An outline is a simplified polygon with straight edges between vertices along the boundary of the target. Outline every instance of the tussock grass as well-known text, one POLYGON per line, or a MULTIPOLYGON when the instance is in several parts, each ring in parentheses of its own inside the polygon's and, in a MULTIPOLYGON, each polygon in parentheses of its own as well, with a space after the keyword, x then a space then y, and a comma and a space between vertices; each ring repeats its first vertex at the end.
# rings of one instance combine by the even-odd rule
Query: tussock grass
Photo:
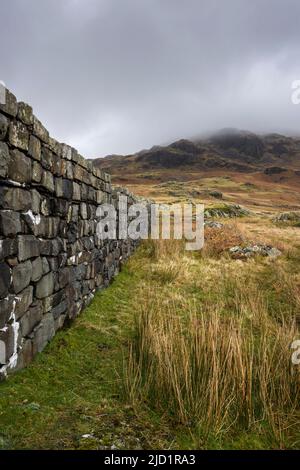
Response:
POLYGON ((260 267, 259 262, 239 263, 232 260, 197 259, 197 267, 195 272, 195 263, 184 263, 180 249, 171 242, 167 248, 163 243, 150 242, 153 258, 157 270, 162 263, 166 272, 182 273, 173 278, 172 293, 169 286, 155 289, 149 284, 144 286, 136 318, 135 335, 131 343, 126 374, 126 389, 132 403, 147 402, 152 408, 168 414, 173 421, 189 427, 207 442, 211 436, 222 439, 226 436, 246 431, 268 435, 273 447, 292 447, 296 445, 293 440, 299 415, 300 381, 299 371, 291 362, 291 343, 297 335, 296 317, 292 308, 289 316, 278 310, 274 316, 270 310, 269 300, 259 278, 258 273, 267 269, 277 273, 275 284, 283 289, 289 286, 288 295, 292 304, 299 305, 299 292, 290 276, 281 267, 277 271, 272 264, 260 267), (187 280, 191 277, 185 271, 191 272, 199 277, 194 282, 193 295, 188 295, 188 284, 180 283, 179 276, 187 280), (181 295, 173 295, 176 288, 180 290, 181 295))
MULTIPOLYGON (((294 238, 294 229, 284 229, 286 254, 275 262, 260 258, 244 262, 225 256, 218 243, 208 239, 207 253, 186 253, 183 242, 175 240, 143 243, 111 286, 96 295, 94 301, 68 329, 60 331, 49 345, 29 366, 0 385, 0 448, 77 449, 111 449, 112 444, 121 449, 265 448, 299 448, 299 367, 291 364, 290 342, 299 335, 296 328, 296 318, 299 313, 300 259, 300 241, 294 238), (87 434, 93 435, 91 439, 82 438, 87 434)), ((229 225, 245 238, 254 236, 247 220, 229 225)), ((252 228, 263 234, 258 220, 252 228)), ((229 226, 226 233, 230 239, 234 232, 229 226)))

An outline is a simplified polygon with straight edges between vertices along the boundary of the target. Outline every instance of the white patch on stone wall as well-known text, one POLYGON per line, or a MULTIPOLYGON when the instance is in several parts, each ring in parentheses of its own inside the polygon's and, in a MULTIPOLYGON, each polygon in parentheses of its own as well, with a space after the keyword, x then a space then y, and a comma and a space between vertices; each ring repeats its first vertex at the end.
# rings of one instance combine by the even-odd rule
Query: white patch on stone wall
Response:
POLYGON ((34 225, 39 225, 41 221, 41 217, 38 213, 38 215, 34 215, 32 211, 30 209, 29 211, 24 214, 27 215, 28 215, 32 221, 34 225))
POLYGON ((17 182, 13 180, 7 179, 6 182, 11 184, 12 185, 16 187, 26 187, 26 184, 24 183, 17 182))
MULTIPOLYGON (((16 303, 14 300, 13 305, 13 310, 11 314, 10 319, 12 321, 11 325, 13 329, 14 339, 14 349, 13 353, 6 364, 0 368, 0 375, 4 376, 5 377, 7 376, 7 372, 9 369, 13 369, 16 367, 18 359, 18 335, 20 326, 19 322, 16 321, 14 312, 15 310, 16 303)), ((6 331, 9 327, 5 327, 2 331, 6 331)))

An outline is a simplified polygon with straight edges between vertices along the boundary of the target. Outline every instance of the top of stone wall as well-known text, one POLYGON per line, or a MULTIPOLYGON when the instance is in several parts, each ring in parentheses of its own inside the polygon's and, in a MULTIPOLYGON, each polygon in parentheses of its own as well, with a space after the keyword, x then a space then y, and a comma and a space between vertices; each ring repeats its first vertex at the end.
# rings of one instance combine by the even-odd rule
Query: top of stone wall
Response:
MULTIPOLYGON (((23 152, 42 166, 44 170, 49 171, 55 175, 65 177, 72 180, 82 182, 92 186, 96 189, 100 188, 109 192, 108 186, 112 183, 110 175, 95 167, 92 162, 87 160, 79 154, 76 149, 64 143, 60 143, 50 136, 48 131, 34 114, 32 107, 25 103, 17 101, 16 97, 7 89, 5 89, 5 104, 0 102, 0 142, 3 141, 8 145, 9 149, 23 152), (99 184, 99 180, 102 181, 102 185, 99 184)), ((9 178, 9 176, 1 167, 0 161, 0 178, 9 178)))

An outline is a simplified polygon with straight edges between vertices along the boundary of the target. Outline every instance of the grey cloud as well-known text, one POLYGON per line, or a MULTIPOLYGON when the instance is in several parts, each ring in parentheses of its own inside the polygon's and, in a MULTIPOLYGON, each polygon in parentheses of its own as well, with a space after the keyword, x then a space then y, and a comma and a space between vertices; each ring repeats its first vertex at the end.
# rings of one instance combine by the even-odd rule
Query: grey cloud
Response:
POLYGON ((187 137, 223 127, 238 127, 256 131, 278 131, 299 132, 300 107, 291 104, 291 81, 300 78, 299 50, 300 42, 299 16, 300 5, 297 0, 245 0, 153 0, 149 1, 133 0, 0 0, 1 29, 0 36, 2 46, 0 77, 17 96, 33 105, 36 113, 48 127, 52 135, 75 146, 87 157, 102 156, 109 153, 127 153, 182 137, 187 137))

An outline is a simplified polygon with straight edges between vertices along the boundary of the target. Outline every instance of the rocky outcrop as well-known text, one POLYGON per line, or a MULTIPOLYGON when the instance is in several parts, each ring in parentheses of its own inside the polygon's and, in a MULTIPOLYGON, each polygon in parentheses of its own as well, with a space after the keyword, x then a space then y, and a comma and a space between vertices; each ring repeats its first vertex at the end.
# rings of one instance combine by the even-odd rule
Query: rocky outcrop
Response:
POLYGON ((300 224, 300 211, 293 211, 289 212, 286 212, 278 214, 274 219, 274 222, 296 224, 300 224))
POLYGON ((219 207, 207 208, 204 213, 206 219, 215 218, 215 217, 224 218, 229 218, 242 217, 251 215, 251 212, 247 209, 246 208, 236 204, 225 204, 219 207))
POLYGON ((237 259, 246 259, 258 256, 268 257, 272 259, 275 259, 282 255, 282 252, 276 248, 268 245, 250 245, 246 247, 236 246, 229 249, 229 252, 232 258, 237 259))

